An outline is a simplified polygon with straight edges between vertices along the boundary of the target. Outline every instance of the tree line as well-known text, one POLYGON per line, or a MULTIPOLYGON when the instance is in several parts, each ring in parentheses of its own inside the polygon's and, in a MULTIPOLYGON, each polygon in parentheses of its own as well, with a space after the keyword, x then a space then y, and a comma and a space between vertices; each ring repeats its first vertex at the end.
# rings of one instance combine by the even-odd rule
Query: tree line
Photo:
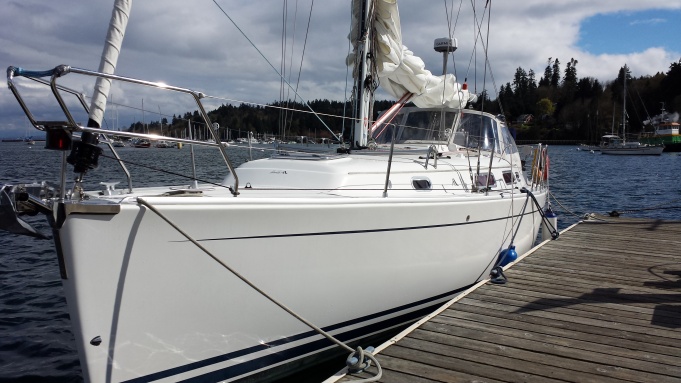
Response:
POLYGON ((521 67, 517 67, 513 80, 500 87, 497 99, 491 100, 484 98, 480 101, 487 103, 486 107, 480 102, 475 106, 485 108, 490 112, 504 115, 508 123, 516 128, 519 140, 575 140, 597 142, 603 134, 621 131, 624 100, 624 80, 626 75, 626 133, 638 134, 646 129, 643 122, 659 113, 663 104, 667 111, 681 112, 681 60, 670 64, 668 72, 634 78, 626 65, 622 66, 613 80, 603 83, 592 77, 578 77, 577 72, 578 61, 573 58, 562 67, 558 58, 549 58, 543 74, 537 82, 535 73, 531 70, 527 71, 521 67))
MULTIPOLYGON (((627 132, 637 134, 645 129, 643 121, 659 113, 662 104, 669 111, 681 112, 681 61, 671 63, 667 72, 633 78, 627 65, 622 66, 613 80, 603 83, 592 77, 578 77, 577 71, 578 61, 572 57, 563 68, 558 58, 548 58, 544 72, 538 80, 534 71, 518 67, 512 81, 501 86, 494 100, 485 91, 472 108, 503 116, 509 125, 515 127, 518 140, 576 140, 596 143, 603 134, 621 131, 624 81, 626 75, 626 100, 627 132)), ((247 137, 250 131, 257 137, 275 136, 287 140, 293 140, 301 136, 313 138, 331 138, 331 130, 335 134, 344 133, 344 139, 348 139, 352 126, 352 105, 348 102, 325 100, 314 100, 306 104, 289 101, 271 103, 267 107, 247 104, 234 105, 226 104, 208 113, 212 122, 220 125, 219 135, 224 140, 247 137)), ((127 131, 157 133, 177 137, 187 137, 188 120, 195 126, 197 138, 209 138, 198 111, 175 114, 170 120, 166 118, 144 125, 138 122, 131 125, 127 131)), ((377 101, 374 106, 374 118, 392 105, 394 101, 377 101)))
MULTIPOLYGON (((275 137, 289 141, 295 141, 304 136, 316 140, 324 138, 333 139, 332 134, 337 135, 344 134, 344 138, 348 140, 352 126, 352 106, 350 102, 323 100, 314 100, 306 104, 291 101, 283 102, 274 102, 265 106, 245 104, 235 105, 225 104, 207 113, 212 123, 218 123, 220 140, 236 140, 240 138, 247 138, 250 132, 257 138, 275 137)), ((145 132, 183 138, 188 136, 188 125, 193 126, 192 135, 198 139, 209 139, 210 135, 205 128, 205 123, 199 112, 196 111, 173 115, 172 119, 163 118, 159 121, 153 121, 145 125, 139 122, 130 125, 128 131, 145 132)), ((374 108, 374 116, 393 105, 393 101, 375 101, 374 108)))

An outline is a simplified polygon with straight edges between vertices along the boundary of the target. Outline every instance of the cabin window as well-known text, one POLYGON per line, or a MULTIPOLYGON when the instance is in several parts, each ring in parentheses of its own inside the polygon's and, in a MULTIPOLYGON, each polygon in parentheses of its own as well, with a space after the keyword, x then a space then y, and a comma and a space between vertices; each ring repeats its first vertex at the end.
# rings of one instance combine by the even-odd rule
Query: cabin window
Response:
POLYGON ((495 178, 493 174, 489 174, 489 175, 486 173, 477 175, 476 180, 477 185, 483 187, 487 186, 490 187, 496 186, 495 183, 496 182, 495 178))
POLYGON ((383 124, 378 127, 375 131, 373 135, 373 139, 375 140, 377 144, 386 144, 391 143, 393 137, 393 131, 395 131, 397 127, 395 124, 391 123, 389 124, 383 124))
POLYGON ((389 144, 392 139, 392 131, 395 130, 395 143, 400 144, 409 143, 432 142, 439 142, 448 141, 450 135, 455 123, 457 112, 425 110, 416 110, 410 109, 400 113, 394 118, 392 123, 379 126, 373 131, 372 138, 379 144, 389 144))
POLYGON ((511 184, 514 182, 513 175, 511 171, 503 171, 502 174, 504 181, 507 184, 511 184))
POLYGON ((412 181, 412 186, 417 190, 428 190, 432 189, 432 185, 430 180, 427 178, 413 178, 412 181))
POLYGON ((518 150, 514 140, 507 126, 502 126, 501 130, 503 145, 503 149, 502 153, 509 154, 513 154, 518 153, 518 150))
POLYGON ((460 124, 455 132, 455 144, 473 149, 490 150, 494 149, 495 152, 500 153, 501 149, 497 135, 497 122, 491 117, 484 115, 469 113, 464 113, 460 124))

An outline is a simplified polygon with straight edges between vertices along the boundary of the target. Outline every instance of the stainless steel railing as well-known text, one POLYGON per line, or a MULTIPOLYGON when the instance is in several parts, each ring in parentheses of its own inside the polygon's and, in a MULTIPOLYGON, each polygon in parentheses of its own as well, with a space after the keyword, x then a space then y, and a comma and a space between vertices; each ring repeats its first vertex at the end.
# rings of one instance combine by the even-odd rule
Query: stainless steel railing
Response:
MULTIPOLYGON (((190 89, 177 87, 158 82, 153 82, 77 68, 64 65, 60 65, 48 71, 30 71, 10 66, 7 70, 7 80, 8 86, 12 92, 31 123, 37 129, 43 131, 50 127, 59 126, 74 132, 89 132, 103 135, 107 137, 113 133, 108 130, 81 126, 77 124, 62 97, 60 91, 70 93, 76 96, 85 110, 90 112, 82 94, 57 84, 57 79, 71 73, 94 77, 98 77, 151 87, 168 91, 189 94, 195 101, 202 118, 216 143, 210 143, 157 135, 126 132, 115 132, 117 136, 136 138, 161 139, 172 142, 206 146, 214 146, 218 148, 225 163, 234 180, 234 185, 229 189, 234 196, 238 196, 238 177, 224 147, 220 142, 218 134, 211 122, 201 101, 205 94, 190 89), (21 96, 12 79, 16 76, 22 76, 50 86, 55 97, 68 121, 38 121, 33 115, 21 96), (50 82, 40 79, 43 77, 51 77, 50 82)), ((130 175, 110 142, 109 147, 126 173, 130 190, 132 190, 132 183, 130 175)))

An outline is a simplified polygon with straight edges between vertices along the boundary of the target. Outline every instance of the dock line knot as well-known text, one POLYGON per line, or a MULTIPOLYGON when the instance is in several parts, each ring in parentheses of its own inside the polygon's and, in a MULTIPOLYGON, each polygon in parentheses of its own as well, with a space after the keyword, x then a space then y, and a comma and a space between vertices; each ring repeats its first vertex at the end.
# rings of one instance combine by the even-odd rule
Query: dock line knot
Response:
POLYGON ((375 349, 370 346, 364 350, 358 346, 356 350, 350 354, 346 360, 346 363, 349 373, 356 373, 363 372, 370 367, 372 362, 375 364, 377 371, 375 375, 369 378, 352 381, 355 383, 365 383, 378 381, 382 376, 382 369, 379 363, 373 354, 375 349))
POLYGON ((361 383, 374 382, 380 380, 382 376, 382 369, 379 363, 373 354, 374 348, 370 346, 365 350, 358 346, 356 350, 347 357, 346 362, 349 373, 357 373, 365 371, 366 369, 370 367, 372 362, 376 365, 377 372, 374 376, 364 379, 353 381, 355 383, 361 383))
POLYGON ((372 354, 370 354, 374 351, 374 347, 366 347, 367 354, 365 354, 365 350, 358 346, 356 350, 348 356, 346 360, 346 364, 349 372, 354 373, 363 371, 370 367, 373 359, 374 359, 372 354))
POLYGON ((503 268, 501 266, 497 265, 490 272, 490 282, 494 284, 503 284, 507 283, 507 278, 503 272, 503 268))

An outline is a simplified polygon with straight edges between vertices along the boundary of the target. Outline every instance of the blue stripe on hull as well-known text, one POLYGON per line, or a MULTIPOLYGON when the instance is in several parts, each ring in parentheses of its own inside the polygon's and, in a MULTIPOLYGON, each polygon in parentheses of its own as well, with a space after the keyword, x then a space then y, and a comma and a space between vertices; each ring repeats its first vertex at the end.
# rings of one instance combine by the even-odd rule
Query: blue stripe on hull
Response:
POLYGON ((406 227, 398 227, 378 229, 351 230, 327 232, 294 233, 286 234, 276 234, 268 235, 248 236, 198 239, 198 242, 209 241, 226 241, 250 239, 262 239, 281 238, 302 237, 323 236, 338 235, 361 234, 385 232, 407 231, 462 226, 466 226, 484 223, 506 220, 519 217, 522 215, 530 215, 535 214, 536 210, 530 209, 530 211, 524 213, 475 221, 438 224, 406 227))
MULTIPOLYGON (((279 352, 258 358, 236 365, 185 380, 183 382, 197 383, 202 382, 215 382, 241 376, 277 363, 285 362, 310 353, 324 349, 332 345, 328 339, 320 339, 279 352)), ((259 345, 162 371, 125 381, 125 383, 136 383, 149 382, 192 371, 236 358, 242 357, 274 347, 312 337, 318 335, 313 330, 300 334, 271 342, 265 345, 259 345)), ((432 312, 441 303, 437 303, 402 315, 356 329, 335 335, 338 340, 347 341, 360 338, 367 335, 414 321, 432 312)), ((409 304, 360 318, 325 327, 323 330, 329 332, 339 328, 353 325, 425 304, 451 297, 471 286, 467 286, 462 288, 409 304)))

